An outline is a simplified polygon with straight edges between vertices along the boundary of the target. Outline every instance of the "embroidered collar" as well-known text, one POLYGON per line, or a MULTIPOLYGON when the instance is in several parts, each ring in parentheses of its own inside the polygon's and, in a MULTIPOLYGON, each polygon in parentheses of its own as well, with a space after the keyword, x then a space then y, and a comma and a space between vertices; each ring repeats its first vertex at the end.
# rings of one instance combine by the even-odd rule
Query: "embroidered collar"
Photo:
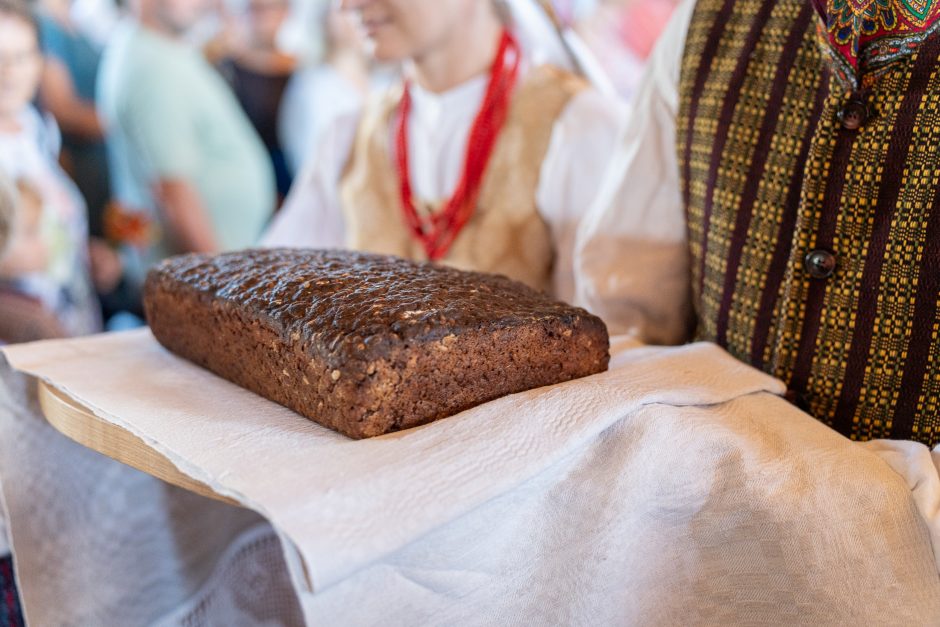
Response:
POLYGON ((833 62, 835 72, 846 87, 855 90, 869 86, 892 64, 912 55, 921 43, 940 26, 940 0, 811 0, 821 19, 817 29, 825 51, 833 62))

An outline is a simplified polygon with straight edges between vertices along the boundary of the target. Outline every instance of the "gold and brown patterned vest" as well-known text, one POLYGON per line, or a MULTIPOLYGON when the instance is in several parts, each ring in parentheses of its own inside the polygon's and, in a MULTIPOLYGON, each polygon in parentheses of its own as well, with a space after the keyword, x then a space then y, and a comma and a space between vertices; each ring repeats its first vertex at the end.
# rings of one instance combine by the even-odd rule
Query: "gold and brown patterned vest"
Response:
POLYGON ((717 342, 739 358, 783 379, 797 402, 822 421, 855 440, 885 437, 940 444, 940 79, 940 37, 933 33, 911 56, 891 66, 862 91, 853 93, 842 86, 824 59, 816 29, 818 17, 809 0, 699 0, 688 35, 682 68, 677 145, 688 225, 699 338, 717 342))
MULTIPOLYGON (((536 198, 541 166, 548 149, 554 124, 572 97, 587 86, 580 78, 551 66, 541 66, 531 71, 520 84, 513 98, 508 117, 498 139, 485 173, 479 201, 473 216, 458 236, 443 262, 460 269, 500 273, 544 291, 550 291, 554 253, 549 228, 539 213, 536 198)), ((367 109, 358 130, 351 157, 340 185, 349 248, 422 260, 427 259, 424 249, 411 234, 404 220, 399 191, 398 175, 392 160, 390 124, 401 98, 401 89, 396 89, 367 109)))

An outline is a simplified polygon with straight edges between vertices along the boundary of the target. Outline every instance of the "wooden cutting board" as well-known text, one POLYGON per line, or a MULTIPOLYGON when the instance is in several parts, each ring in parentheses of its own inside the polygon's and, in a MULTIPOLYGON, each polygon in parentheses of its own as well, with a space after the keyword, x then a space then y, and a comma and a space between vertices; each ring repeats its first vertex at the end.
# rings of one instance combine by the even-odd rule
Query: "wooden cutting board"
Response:
POLYGON ((166 457, 149 446, 141 439, 129 431, 100 418, 89 409, 59 390, 39 380, 38 393, 41 407, 47 420, 54 428, 73 441, 162 480, 203 496, 234 505, 240 505, 237 501, 219 494, 203 483, 184 474, 166 457))

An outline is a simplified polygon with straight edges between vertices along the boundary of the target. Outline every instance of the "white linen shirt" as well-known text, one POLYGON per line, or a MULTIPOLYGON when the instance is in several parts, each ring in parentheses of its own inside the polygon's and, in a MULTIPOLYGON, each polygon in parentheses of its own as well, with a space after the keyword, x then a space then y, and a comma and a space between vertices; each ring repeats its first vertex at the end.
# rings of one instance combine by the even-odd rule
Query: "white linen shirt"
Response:
POLYGON ((648 343, 674 344, 686 339, 691 314, 690 287, 685 215, 680 192, 678 158, 676 152, 676 118, 678 111, 679 78, 686 34, 695 4, 694 0, 683 0, 653 51, 623 135, 609 166, 606 179, 595 204, 582 221, 574 253, 577 301, 604 320, 612 334, 629 333, 648 343))

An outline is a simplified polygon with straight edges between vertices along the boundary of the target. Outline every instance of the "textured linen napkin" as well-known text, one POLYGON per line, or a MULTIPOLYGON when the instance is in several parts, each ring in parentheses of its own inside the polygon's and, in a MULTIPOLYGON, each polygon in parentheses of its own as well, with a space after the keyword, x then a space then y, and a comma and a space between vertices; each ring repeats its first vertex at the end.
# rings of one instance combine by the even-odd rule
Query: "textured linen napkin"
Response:
MULTIPOLYGON (((914 443, 858 445, 779 398, 782 384, 736 361, 712 344, 654 349, 615 339, 609 373, 507 397, 431 425, 365 442, 346 439, 164 352, 145 330, 133 333, 19 347, 6 351, 14 365, 53 382, 105 417, 142 436, 184 471, 267 516, 277 530, 307 624, 401 625, 814 624, 934 624, 940 613, 940 584, 931 537, 938 538, 940 478, 927 447, 914 443)), ((17 525, 12 526, 15 551, 47 551, 43 541, 17 545, 17 525)), ((230 589, 233 601, 252 591, 252 585, 230 589)), ((54 515, 72 516, 74 510, 58 508, 54 515)), ((71 468, 70 458, 58 460, 58 467, 71 468)))
POLYGON ((509 396, 420 428, 363 441, 350 440, 164 351, 147 329, 130 332, 4 348, 12 366, 44 380, 76 398, 102 418, 130 430, 171 460, 182 471, 263 514, 298 547, 315 590, 323 589, 532 478, 638 407, 660 403, 674 406, 715 404, 756 392, 783 393, 782 383, 734 360, 714 345, 699 344, 676 348, 638 348, 628 340, 614 341, 610 371, 596 376, 509 396))

